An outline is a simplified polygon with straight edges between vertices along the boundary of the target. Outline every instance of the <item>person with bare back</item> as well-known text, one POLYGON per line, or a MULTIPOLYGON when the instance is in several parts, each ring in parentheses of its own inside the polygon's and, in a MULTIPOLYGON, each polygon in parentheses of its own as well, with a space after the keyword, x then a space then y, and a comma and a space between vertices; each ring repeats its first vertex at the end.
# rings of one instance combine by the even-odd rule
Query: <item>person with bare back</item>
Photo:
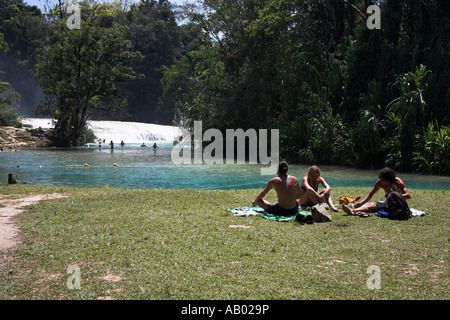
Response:
POLYGON ((395 171, 387 167, 380 170, 378 175, 378 179, 373 188, 367 196, 360 202, 358 202, 354 205, 355 209, 352 209, 345 205, 342 206, 344 212, 350 215, 359 215, 363 212, 374 212, 382 210, 387 208, 388 204, 387 198, 390 193, 394 191, 400 193, 402 197, 406 200, 411 199, 411 195, 408 190, 404 182, 400 178, 396 177, 395 171), (384 189, 386 199, 382 201, 373 202, 369 203, 372 198, 380 189, 384 189))
POLYGON ((302 181, 299 203, 302 206, 313 206, 320 203, 324 203, 328 204, 331 209, 335 212, 339 211, 333 204, 332 199, 330 194, 331 188, 324 179, 321 175, 320 169, 316 166, 311 166, 308 170, 306 175, 302 181), (318 188, 320 183, 326 188, 319 193, 318 188))
POLYGON ((256 198, 252 203, 253 207, 257 205, 264 209, 267 213, 286 216, 298 214, 298 209, 297 194, 301 191, 299 183, 296 177, 287 175, 288 167, 288 163, 283 161, 279 163, 278 170, 278 176, 270 180, 264 189, 256 198), (277 203, 271 203, 263 199, 272 188, 276 191, 278 199, 277 203))

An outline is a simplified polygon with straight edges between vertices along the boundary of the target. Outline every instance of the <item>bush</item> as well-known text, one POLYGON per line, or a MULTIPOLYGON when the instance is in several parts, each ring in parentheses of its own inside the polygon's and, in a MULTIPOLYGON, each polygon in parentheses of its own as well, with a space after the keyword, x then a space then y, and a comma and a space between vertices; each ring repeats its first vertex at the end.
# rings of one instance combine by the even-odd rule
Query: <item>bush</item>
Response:
POLYGON ((20 123, 17 119, 18 115, 17 105, 20 97, 18 93, 13 89, 9 83, 4 82, 0 82, 0 126, 16 126, 20 123))
POLYGON ((354 132, 346 127, 344 125, 339 115, 340 114, 334 115, 332 108, 329 107, 326 111, 317 117, 312 118, 309 122, 308 133, 310 138, 309 143, 307 148, 301 151, 304 156, 308 156, 314 160, 313 162, 329 165, 355 165, 357 157, 354 148, 353 138, 354 132))
POLYGON ((448 175, 450 174, 450 126, 439 127, 437 123, 436 124, 430 123, 423 133, 423 134, 416 137, 417 141, 415 145, 416 150, 413 154, 413 160, 412 165, 415 171, 426 173, 448 175))

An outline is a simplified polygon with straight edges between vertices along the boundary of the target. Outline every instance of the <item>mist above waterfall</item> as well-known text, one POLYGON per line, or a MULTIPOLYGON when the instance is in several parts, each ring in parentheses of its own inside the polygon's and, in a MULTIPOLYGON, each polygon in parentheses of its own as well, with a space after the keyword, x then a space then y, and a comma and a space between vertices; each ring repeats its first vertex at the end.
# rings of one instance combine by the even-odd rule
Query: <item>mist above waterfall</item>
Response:
MULTIPOLYGON (((112 141, 119 144, 121 140, 125 143, 145 143, 157 141, 167 141, 171 142, 178 138, 181 134, 180 128, 173 126, 162 125, 136 122, 110 121, 102 121, 92 120, 88 122, 88 128, 92 130, 97 138, 104 140, 108 143, 112 141)), ((55 120, 48 118, 27 118, 22 120, 22 123, 26 125, 30 125, 34 128, 40 127, 44 129, 53 128, 54 126, 55 120)))
POLYGON ((34 114, 36 107, 44 97, 44 95, 35 78, 33 77, 31 69, 19 64, 9 55, 0 54, 0 61, 2 73, 2 80, 10 83, 15 91, 20 94, 20 99, 18 107, 18 111, 20 115, 29 116, 35 115, 34 114))

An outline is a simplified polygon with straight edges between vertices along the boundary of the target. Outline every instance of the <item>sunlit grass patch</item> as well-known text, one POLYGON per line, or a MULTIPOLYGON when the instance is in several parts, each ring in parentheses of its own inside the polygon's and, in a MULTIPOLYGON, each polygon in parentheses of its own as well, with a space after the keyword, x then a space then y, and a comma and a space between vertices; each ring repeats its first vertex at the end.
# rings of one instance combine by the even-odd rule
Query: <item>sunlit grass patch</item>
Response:
MULTIPOLYGON (((12 186, 0 186, 0 193, 12 198, 32 193, 63 193, 67 198, 42 201, 15 218, 20 229, 20 244, 10 252, 14 260, 4 262, 0 276, 0 297, 4 299, 446 299, 448 294, 448 220, 449 191, 412 190, 411 207, 429 212, 429 216, 413 218, 407 221, 392 221, 374 216, 367 218, 344 216, 342 211, 332 214, 333 221, 329 223, 305 225, 295 222, 275 222, 258 217, 235 217, 225 209, 240 206, 248 206, 260 190, 191 190, 88 188, 72 188, 16 185, 12 186), (380 271, 380 290, 368 289, 368 266, 377 265, 380 271), (70 266, 79 266, 81 282, 80 289, 68 289, 67 282, 70 276, 67 271, 70 266)), ((366 188, 334 188, 333 196, 365 194, 366 188)), ((274 202, 274 193, 267 196, 274 202)))

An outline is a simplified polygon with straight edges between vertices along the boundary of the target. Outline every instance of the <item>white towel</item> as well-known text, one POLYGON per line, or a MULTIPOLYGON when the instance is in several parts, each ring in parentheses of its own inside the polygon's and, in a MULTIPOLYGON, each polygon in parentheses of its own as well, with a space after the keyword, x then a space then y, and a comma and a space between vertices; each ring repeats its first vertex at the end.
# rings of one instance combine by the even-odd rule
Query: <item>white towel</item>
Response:
POLYGON ((249 216, 260 215, 260 212, 254 211, 255 210, 241 209, 234 209, 230 211, 232 212, 234 216, 245 216, 245 217, 249 216))
POLYGON ((412 216, 412 217, 416 217, 421 216, 429 215, 429 213, 415 209, 411 208, 410 209, 412 216))

